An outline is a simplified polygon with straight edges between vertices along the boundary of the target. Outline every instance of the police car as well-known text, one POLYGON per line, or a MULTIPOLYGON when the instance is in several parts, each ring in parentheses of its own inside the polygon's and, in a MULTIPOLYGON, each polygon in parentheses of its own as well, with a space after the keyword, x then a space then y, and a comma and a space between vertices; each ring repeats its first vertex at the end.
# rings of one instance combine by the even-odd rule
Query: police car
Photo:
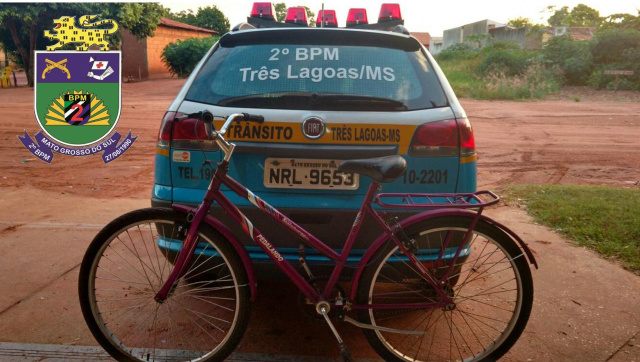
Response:
MULTIPOLYGON (((342 160, 399 154, 406 158, 408 167, 404 176, 384 186, 385 192, 472 192, 476 190, 476 153, 471 125, 444 75, 430 54, 404 27, 398 4, 383 4, 377 24, 368 24, 366 9, 353 9, 348 13, 347 27, 338 29, 335 11, 319 11, 317 27, 307 27, 305 8, 289 8, 285 23, 275 22, 272 3, 255 3, 249 20, 220 38, 195 69, 168 110, 161 124, 155 158, 155 182, 152 195, 152 206, 169 207, 173 203, 196 205, 201 201, 213 173, 210 161, 217 161, 222 156, 213 143, 204 141, 206 133, 202 123, 172 122, 176 115, 207 110, 219 117, 245 111, 265 116, 264 124, 244 123, 231 125, 225 137, 237 144, 228 174, 338 251, 346 238, 370 181, 355 174, 340 174, 336 168, 342 160)), ((292 261, 298 260, 300 239, 272 222, 267 215, 227 189, 225 194, 278 248, 279 254, 292 261)), ((248 238, 230 218, 214 205, 210 212, 231 228, 246 246, 257 269, 269 263, 268 256, 248 238)), ((354 262, 381 231, 370 219, 364 226, 354 248, 354 262)), ((329 260, 307 250, 306 263, 322 266, 329 260)), ((388 213, 388 217, 407 216, 401 213, 388 213)))

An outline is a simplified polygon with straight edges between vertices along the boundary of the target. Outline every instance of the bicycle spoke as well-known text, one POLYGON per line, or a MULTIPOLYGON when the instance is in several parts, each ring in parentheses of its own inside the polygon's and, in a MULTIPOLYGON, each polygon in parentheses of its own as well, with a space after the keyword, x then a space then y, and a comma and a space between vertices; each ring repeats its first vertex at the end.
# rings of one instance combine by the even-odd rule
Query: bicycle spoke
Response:
POLYGON ((246 309, 249 296, 248 282, 240 260, 231 246, 222 242, 222 250, 211 235, 197 232, 197 248, 190 263, 184 266, 185 272, 161 304, 155 300, 155 295, 175 267, 176 256, 185 249, 176 252, 176 226, 184 218, 169 210, 149 209, 149 213, 159 216, 146 217, 140 212, 130 213, 129 219, 140 217, 140 221, 126 224, 116 218, 113 235, 105 234, 98 249, 93 248, 94 260, 85 258, 81 267, 81 275, 88 275, 88 290, 80 293, 84 313, 88 304, 91 311, 86 321, 93 324, 102 336, 101 345, 106 339, 110 346, 118 346, 116 358, 137 361, 190 361, 211 359, 221 360, 228 355, 230 348, 219 349, 221 343, 237 344, 246 326, 248 316, 246 309), (170 215, 168 220, 161 215, 170 215), (242 275, 240 283, 237 275, 242 275), (90 297, 83 299, 82 294, 90 297))
MULTIPOLYGON (((522 286, 516 271, 516 264, 522 262, 522 253, 516 245, 509 246, 509 252, 489 234, 477 232, 468 233, 469 219, 464 217, 442 218, 437 221, 444 226, 428 228, 408 238, 418 241, 418 249, 413 254, 427 268, 430 277, 437 281, 444 280, 445 275, 448 282, 441 286, 428 284, 417 269, 402 255, 398 254, 395 243, 388 243, 379 261, 363 272, 371 281, 365 285, 370 304, 384 304, 423 303, 438 303, 438 308, 413 309, 410 313, 402 309, 380 309, 358 312, 364 319, 377 326, 424 332, 420 336, 405 334, 395 334, 378 331, 365 333, 369 341, 386 360, 401 361, 423 361, 432 362, 471 361, 476 362, 490 356, 490 361, 499 343, 512 343, 501 337, 505 333, 512 333, 519 311, 522 286), (451 299, 451 304, 443 305, 445 300, 444 295, 451 299), (457 219, 456 227, 448 226, 453 219, 457 219), (453 264, 453 256, 459 252, 459 256, 453 264), (433 261, 434 252, 439 257, 433 261), (448 246, 443 244, 448 239, 448 246)), ((492 229, 497 236, 503 232, 485 224, 481 227, 492 229)))

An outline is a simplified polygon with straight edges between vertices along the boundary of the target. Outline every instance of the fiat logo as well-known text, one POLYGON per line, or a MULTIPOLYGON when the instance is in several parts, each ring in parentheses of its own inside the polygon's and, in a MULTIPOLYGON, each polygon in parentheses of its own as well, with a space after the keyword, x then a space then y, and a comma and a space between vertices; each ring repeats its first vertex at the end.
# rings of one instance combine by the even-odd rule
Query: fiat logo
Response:
POLYGON ((316 117, 311 117, 304 120, 302 124, 302 132, 304 136, 308 138, 313 140, 318 139, 325 133, 325 126, 321 119, 316 117))

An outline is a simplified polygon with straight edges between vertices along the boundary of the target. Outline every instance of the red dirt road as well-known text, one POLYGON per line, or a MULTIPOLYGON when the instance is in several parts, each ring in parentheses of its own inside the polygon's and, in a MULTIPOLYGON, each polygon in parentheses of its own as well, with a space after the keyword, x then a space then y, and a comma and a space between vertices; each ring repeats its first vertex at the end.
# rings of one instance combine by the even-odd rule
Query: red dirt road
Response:
MULTIPOLYGON (((462 101, 476 133, 476 145, 479 153, 478 176, 479 188, 494 188, 513 183, 555 183, 600 184, 616 186, 627 186, 640 179, 640 94, 619 92, 617 96, 608 93, 584 94, 580 102, 565 100, 534 102, 488 102, 462 99, 462 101)), ((26 130, 32 135, 39 130, 33 116, 33 90, 28 88, 0 89, 0 162, 1 168, 0 187, 29 187, 78 195, 105 198, 117 197, 148 198, 153 182, 153 160, 158 128, 163 115, 184 80, 168 79, 123 85, 123 106, 118 131, 123 134, 130 129, 138 138, 124 156, 105 166, 99 157, 72 157, 55 155, 53 163, 46 165, 27 152, 16 137, 26 130)))

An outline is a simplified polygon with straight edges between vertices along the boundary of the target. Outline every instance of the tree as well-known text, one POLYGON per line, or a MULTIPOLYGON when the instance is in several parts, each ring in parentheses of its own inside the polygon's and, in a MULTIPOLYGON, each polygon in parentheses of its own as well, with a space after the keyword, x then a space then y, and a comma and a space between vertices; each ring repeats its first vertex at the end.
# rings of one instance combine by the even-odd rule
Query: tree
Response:
MULTIPOLYGON (((282 22, 286 19, 287 7, 286 3, 275 3, 274 6, 276 14, 276 19, 278 22, 282 22)), ((309 7, 305 6, 295 6, 297 7, 301 7, 305 8, 309 25, 310 26, 315 26, 315 13, 311 11, 309 7)))
POLYGON ((466 39, 467 42, 475 42, 477 49, 482 48, 482 44, 487 41, 490 37, 489 33, 475 33, 477 34, 472 34, 467 36, 466 39))
POLYGON ((510 19, 507 23, 507 25, 512 26, 518 28, 528 27, 532 27, 533 26, 533 22, 529 18, 517 17, 518 18, 510 19))
MULTIPOLYGON (((29 87, 33 85, 33 55, 35 50, 39 49, 43 50, 52 43, 42 36, 44 30, 53 28, 53 20, 65 16, 73 16, 78 17, 84 15, 100 15, 101 19, 112 19, 117 21, 121 27, 127 29, 138 38, 144 38, 153 34, 162 16, 166 15, 166 10, 160 5, 155 3, 20 3, 7 3, 0 6, 0 38, 9 51, 17 52, 17 57, 26 70, 29 87)), ((111 43, 117 47, 121 41, 121 36, 114 36, 109 38, 111 43)))
POLYGON ((640 10, 636 16, 629 14, 613 14, 605 18, 601 24, 600 23, 601 28, 605 28, 628 29, 634 29, 640 31, 640 10))
POLYGON ((18 3, 8 4, 4 3, 0 9, 0 22, 3 26, 0 28, 2 33, 2 39, 8 50, 16 52, 20 64, 25 67, 29 86, 33 86, 33 56, 34 52, 38 47, 38 42, 41 47, 44 41, 42 36, 39 36, 42 30, 53 25, 53 19, 57 18, 64 15, 77 15, 80 8, 77 4, 45 3, 18 3))
POLYGON ((600 25, 603 21, 598 11, 584 4, 579 4, 569 11, 567 6, 557 9, 553 6, 546 7, 548 11, 553 11, 553 13, 547 22, 552 26, 588 27, 595 27, 600 25))
POLYGON ((184 11, 184 10, 178 13, 171 13, 169 16, 171 19, 192 25, 216 31, 220 34, 223 34, 228 32, 230 28, 230 23, 228 19, 221 10, 220 10, 215 6, 199 7, 195 15, 192 10, 184 11))
POLYGON ((274 6, 276 14, 276 19, 278 22, 282 22, 285 20, 287 9, 287 7, 285 3, 275 3, 274 6))
POLYGON ((549 19, 548 20, 549 25, 554 26, 561 26, 565 25, 565 20, 566 18, 569 14, 569 8, 566 6, 556 10, 554 6, 548 6, 547 9, 549 11, 553 11, 553 13, 549 19))
POLYGON ((597 27, 602 23, 602 19, 598 11, 586 5, 582 4, 577 4, 571 11, 569 15, 565 20, 567 26, 578 27, 597 27))

